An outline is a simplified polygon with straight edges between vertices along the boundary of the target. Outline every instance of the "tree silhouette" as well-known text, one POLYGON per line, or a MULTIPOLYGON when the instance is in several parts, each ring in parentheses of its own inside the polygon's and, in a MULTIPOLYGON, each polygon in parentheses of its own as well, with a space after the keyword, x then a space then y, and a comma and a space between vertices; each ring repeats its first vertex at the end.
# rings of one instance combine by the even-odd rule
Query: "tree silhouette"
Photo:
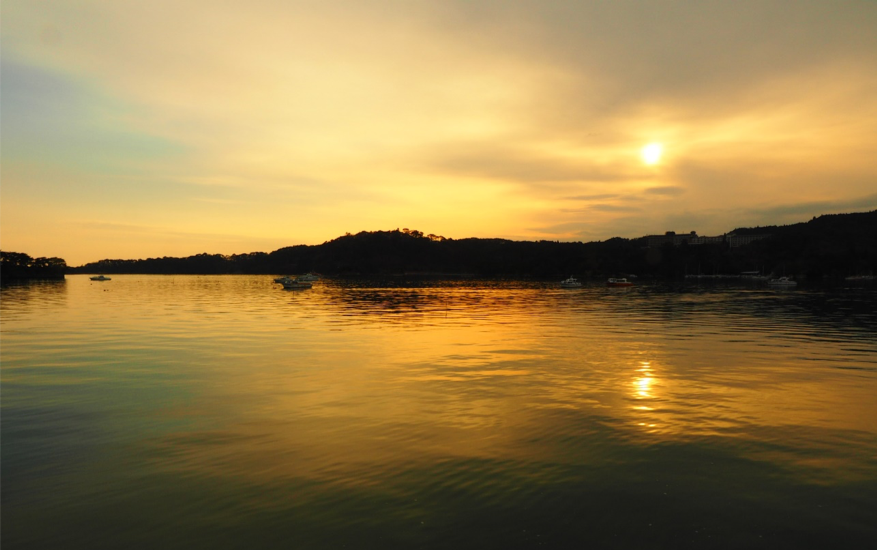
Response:
MULTIPOLYGON (((744 271, 785 272, 800 277, 818 278, 873 273, 877 270, 877 212, 819 216, 806 223, 735 230, 739 234, 767 234, 771 236, 732 249, 727 242, 675 245, 671 243, 649 249, 647 238, 627 239, 617 237, 600 242, 513 241, 504 239, 451 239, 409 228, 344 235, 316 246, 300 245, 282 248, 269 253, 259 252, 229 256, 203 253, 185 258, 152 258, 144 260, 103 260, 69 270, 76 273, 298 274, 314 271, 331 275, 465 274, 475 276, 553 279, 574 275, 584 278, 600 278, 630 274, 665 279, 683 278, 687 274, 738 274, 744 271)), ((10 261, 35 263, 26 259, 10 256, 10 261)), ((64 260, 40 258, 44 262, 64 260)))

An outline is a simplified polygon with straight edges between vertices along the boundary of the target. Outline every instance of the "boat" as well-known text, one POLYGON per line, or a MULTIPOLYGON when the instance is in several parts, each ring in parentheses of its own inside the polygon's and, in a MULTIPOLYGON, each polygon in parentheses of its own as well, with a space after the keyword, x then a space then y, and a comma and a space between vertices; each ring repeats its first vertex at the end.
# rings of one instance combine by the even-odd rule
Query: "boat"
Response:
POLYGON ((103 275, 98 275, 100 276, 96 276, 90 277, 90 280, 95 281, 108 281, 112 279, 103 275))
POLYGON ((311 272, 294 278, 289 276, 280 277, 273 279, 275 283, 283 284, 288 283, 295 281, 302 282, 314 282, 320 280, 320 276, 316 274, 311 272))
POLYGON ((780 278, 768 280, 768 286, 783 287, 792 287, 797 286, 797 282, 787 277, 780 277, 780 278))
POLYGON ((290 279, 292 280, 284 281, 281 283, 286 290, 310 289, 313 286, 311 282, 304 281, 300 281, 296 279, 290 279))
POLYGON ((612 287, 628 287, 633 286, 633 283, 629 281, 625 278, 609 278, 607 282, 607 286, 612 287))
POLYGON ((571 276, 567 279, 561 281, 560 286, 563 288, 580 288, 583 284, 575 278, 571 276))

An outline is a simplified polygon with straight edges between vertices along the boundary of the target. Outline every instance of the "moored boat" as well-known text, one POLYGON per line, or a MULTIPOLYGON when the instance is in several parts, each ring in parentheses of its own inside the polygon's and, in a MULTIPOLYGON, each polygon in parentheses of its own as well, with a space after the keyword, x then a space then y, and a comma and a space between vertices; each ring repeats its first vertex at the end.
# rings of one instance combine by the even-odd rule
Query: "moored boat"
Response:
POLYGON ((313 286, 311 282, 304 281, 300 281, 296 279, 291 279, 293 280, 283 281, 282 284, 284 289, 289 290, 309 289, 313 286))
POLYGON ((297 281, 310 282, 320 281, 320 276, 312 272, 307 273, 307 274, 297 277, 297 281))
POLYGON ((90 277, 90 280, 95 281, 108 281, 112 279, 103 275, 98 275, 100 276, 96 276, 90 277))
POLYGON ((575 278, 571 276, 567 279, 561 281, 560 286, 563 288, 580 288, 583 284, 575 278))
POLYGON ((633 286, 633 283, 629 281, 625 278, 609 278, 607 282, 607 286, 612 287, 628 287, 633 286))
POLYGON ((792 287, 797 286, 797 282, 793 280, 788 277, 780 277, 780 278, 768 280, 768 286, 783 287, 792 287))

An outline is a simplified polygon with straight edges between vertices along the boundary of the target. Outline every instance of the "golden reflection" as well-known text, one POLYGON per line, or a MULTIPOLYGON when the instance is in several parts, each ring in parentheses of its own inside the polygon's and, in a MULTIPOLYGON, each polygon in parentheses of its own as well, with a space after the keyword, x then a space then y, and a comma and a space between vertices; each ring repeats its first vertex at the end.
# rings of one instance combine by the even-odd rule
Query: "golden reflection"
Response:
MULTIPOLYGON (((95 295, 86 278, 71 277, 68 283, 70 324, 87 315, 113 323, 113 331, 166 333, 168 322, 200 334, 183 342, 192 351, 191 384, 183 387, 192 397, 161 409, 171 432, 157 446, 179 458, 162 462, 162 467, 241 476, 289 476, 358 484, 371 466, 403 459, 412 463, 453 456, 552 461, 559 451, 581 459, 579 443, 568 443, 570 434, 600 434, 606 429, 626 446, 663 442, 730 441, 784 436, 791 450, 755 446, 746 457, 792 466, 802 475, 815 479, 858 479, 867 474, 868 463, 836 449, 850 448, 849 433, 873 434, 873 385, 862 384, 861 371, 807 369, 806 376, 788 376, 800 368, 798 354, 769 343, 773 333, 747 331, 744 339, 729 341, 727 332, 704 333, 694 340, 664 340, 661 335, 640 334, 635 338, 618 328, 629 320, 614 313, 617 304, 581 300, 554 319, 557 303, 543 290, 515 288, 355 288, 326 285, 300 297, 293 308, 286 298, 240 301, 259 305, 233 309, 238 296, 263 289, 246 278, 165 278, 122 275, 114 292, 95 295), (181 298, 184 307, 166 308, 170 298, 181 298), (232 330, 243 331, 247 338, 226 339, 232 330), (217 455, 214 439, 222 441, 224 455, 217 455), (815 449, 819 454, 798 454, 794 449, 815 449), (120 292, 136 285, 138 292, 120 292)), ((814 357, 826 356, 828 343, 820 341, 806 350, 814 357)), ((175 354, 182 343, 166 335, 166 350, 175 354)), ((599 439, 587 460, 602 461, 599 439)))
MULTIPOLYGON (((639 376, 635 378, 633 382, 635 399, 651 399, 655 397, 652 393, 655 380, 651 366, 650 361, 640 361, 640 369, 636 369, 639 376)), ((647 410, 652 410, 647 407, 635 407, 647 410)))
MULTIPOLYGON (((637 402, 633 407, 634 410, 653 414, 656 409, 643 403, 644 400, 652 400, 656 398, 655 393, 655 388, 657 381, 651 361, 640 361, 634 378, 631 383, 632 387, 632 393, 631 397, 637 402)), ((651 418, 646 421, 635 422, 637 426, 651 430, 657 428, 657 424, 651 418)))

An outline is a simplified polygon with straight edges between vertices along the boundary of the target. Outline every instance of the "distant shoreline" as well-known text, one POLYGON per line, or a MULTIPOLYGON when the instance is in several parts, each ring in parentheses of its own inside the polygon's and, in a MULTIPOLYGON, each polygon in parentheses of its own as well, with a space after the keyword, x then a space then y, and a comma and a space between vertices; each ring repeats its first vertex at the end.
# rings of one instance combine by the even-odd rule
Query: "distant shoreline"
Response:
POLYGON ((262 252, 228 255, 202 253, 184 258, 168 257, 131 260, 107 259, 70 268, 61 258, 32 258, 22 253, 3 252, 2 280, 63 278, 64 274, 259 275, 288 275, 314 272, 336 277, 410 277, 497 278, 551 280, 573 276, 585 280, 635 276, 657 280, 677 280, 689 277, 715 278, 753 272, 761 277, 786 275, 799 279, 836 279, 858 276, 872 276, 877 270, 877 210, 869 212, 825 215, 794 225, 737 229, 720 237, 699 237, 695 232, 678 234, 671 232, 632 239, 616 238, 598 242, 516 241, 501 239, 450 239, 409 229, 348 234, 319 245, 299 245, 282 248, 269 253, 262 252))
POLYGON ((314 272, 340 277, 367 276, 483 277, 550 280, 572 276, 585 280, 637 276, 648 279, 677 280, 687 276, 756 273, 760 276, 789 276, 808 279, 839 278, 877 273, 877 213, 873 212, 825 215, 794 225, 737 229, 721 237, 700 237, 695 232, 678 234, 672 232, 633 239, 615 238, 599 242, 513 241, 502 239, 451 239, 407 229, 348 234, 320 245, 300 245, 282 248, 269 253, 257 252, 230 256, 204 253, 184 258, 163 257, 140 260, 104 260, 69 269, 66 273, 113 274, 214 274, 287 275, 314 272))

